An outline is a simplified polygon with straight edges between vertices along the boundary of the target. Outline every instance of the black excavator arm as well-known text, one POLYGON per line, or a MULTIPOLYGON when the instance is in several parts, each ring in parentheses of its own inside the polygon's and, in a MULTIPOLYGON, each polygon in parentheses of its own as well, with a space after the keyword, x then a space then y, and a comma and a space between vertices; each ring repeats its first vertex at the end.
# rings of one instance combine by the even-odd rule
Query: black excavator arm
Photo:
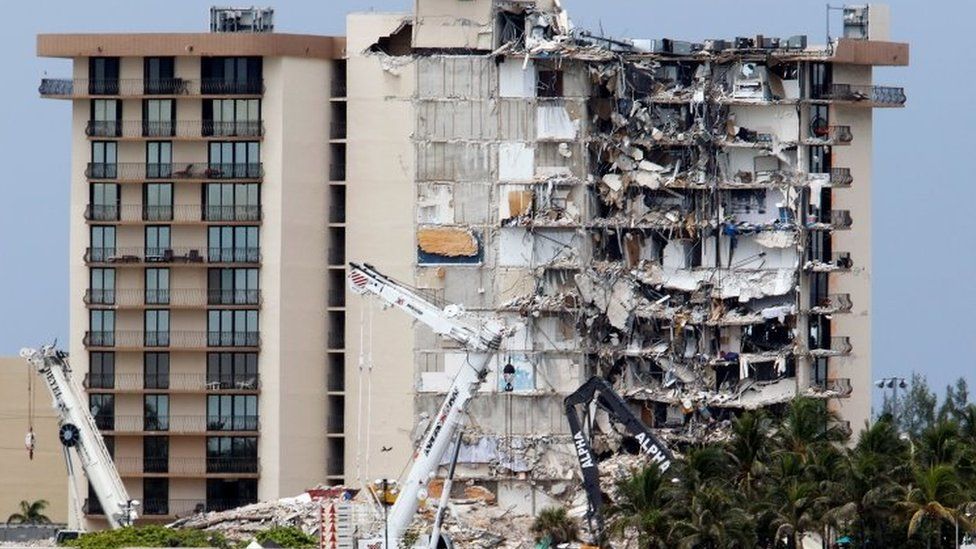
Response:
POLYGON ((662 473, 670 469, 673 458, 672 453, 630 409, 624 400, 613 389, 612 385, 604 378, 596 376, 586 381, 581 387, 564 399, 564 406, 575 448, 581 467, 584 488, 586 492, 588 501, 587 521, 601 543, 605 527, 602 514, 602 496, 600 488, 598 463, 591 448, 589 428, 590 424, 589 411, 590 405, 595 399, 598 406, 609 414, 612 420, 623 425, 639 444, 640 452, 650 457, 651 461, 658 466, 662 473))

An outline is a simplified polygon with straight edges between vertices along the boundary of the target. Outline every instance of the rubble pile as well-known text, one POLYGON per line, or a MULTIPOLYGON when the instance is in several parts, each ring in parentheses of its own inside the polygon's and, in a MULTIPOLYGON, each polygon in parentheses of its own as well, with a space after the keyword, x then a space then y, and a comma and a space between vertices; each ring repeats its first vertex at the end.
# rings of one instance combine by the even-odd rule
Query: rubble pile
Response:
POLYGON ((249 541, 259 532, 277 526, 292 526, 310 534, 318 534, 321 502, 312 499, 307 493, 298 496, 269 501, 260 502, 224 511, 208 512, 201 513, 182 518, 168 525, 168 527, 198 529, 219 532, 234 542, 249 541))

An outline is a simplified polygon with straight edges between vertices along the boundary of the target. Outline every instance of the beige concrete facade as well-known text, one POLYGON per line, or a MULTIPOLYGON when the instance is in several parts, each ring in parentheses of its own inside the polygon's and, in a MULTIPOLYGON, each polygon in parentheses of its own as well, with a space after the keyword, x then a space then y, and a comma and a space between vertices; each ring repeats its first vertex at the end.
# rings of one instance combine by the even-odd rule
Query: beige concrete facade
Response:
MULTIPOLYGON (((345 40, 321 35, 45 35, 38 38, 39 55, 73 57, 73 81, 46 96, 72 100, 71 260, 70 350, 75 374, 84 379, 91 399, 112 399, 113 409, 104 429, 130 496, 145 501, 144 519, 167 519, 194 511, 292 495, 326 481, 326 341, 329 318, 323 313, 331 286, 327 273, 327 227, 331 202, 329 168, 334 163, 329 146, 333 112, 329 102, 336 61, 343 53, 345 40), (262 69, 260 82, 235 89, 207 84, 202 58, 221 55, 254 56, 262 69), (258 101, 260 116, 237 135, 208 134, 203 103, 219 100, 258 101), (219 225, 230 231, 257 231, 258 243, 232 244, 243 250, 210 259, 210 229, 219 225), (172 135, 143 136, 145 107, 156 100, 169 101, 175 111, 172 135), (257 149, 261 156, 233 164, 234 174, 217 174, 209 151, 213 142, 257 149), (117 90, 107 92, 89 87, 91 55, 118 57, 117 90), (96 100, 116 101, 121 105, 120 134, 90 135, 96 100), (222 211, 208 204, 208 184, 256 185, 257 203, 240 201, 253 190, 238 191, 238 198, 222 211), (182 89, 150 90, 144 58, 172 56, 173 74, 163 87, 179 81, 182 89), (246 288, 214 288, 208 269, 256 269, 257 287, 246 281, 246 288), (96 141, 116 148, 117 174, 107 176, 89 169, 96 141), (147 219, 149 183, 171 184, 171 209, 147 219), (235 445, 256 441, 257 454, 225 458, 207 454, 209 440, 235 445), (168 439, 168 457, 151 465, 143 447, 148 436, 168 439), (156 398, 167 399, 164 426, 146 423, 147 405, 156 398), (149 269, 168 271, 167 299, 146 284, 149 269), (115 246, 93 251, 92 234, 103 227, 115 232, 115 246), (91 353, 114 357, 114 369, 108 374, 91 373, 91 353), (105 185, 113 185, 119 198, 110 211, 92 201, 105 185), (168 356, 168 373, 157 376, 145 368, 151 352, 168 356), (241 362, 241 369, 226 373, 207 366, 223 354, 241 362), (152 162, 149 142, 165 142, 172 155, 152 162), (158 227, 169 232, 169 243, 153 243, 148 235, 158 227), (115 315, 112 328, 96 328, 93 315, 115 315), (166 497, 144 494, 147 483, 165 484, 166 497), (91 281, 107 269, 114 273, 112 287, 91 281), (169 315, 161 329, 148 325, 151 314, 169 315), (228 329, 207 318, 226 314, 233 325, 228 329), (152 172, 159 163, 172 166, 168 175, 152 172)), ((73 524, 99 526, 98 512, 84 508, 84 517, 72 515, 73 524)), ((84 479, 76 486, 82 499, 88 494, 84 479)))

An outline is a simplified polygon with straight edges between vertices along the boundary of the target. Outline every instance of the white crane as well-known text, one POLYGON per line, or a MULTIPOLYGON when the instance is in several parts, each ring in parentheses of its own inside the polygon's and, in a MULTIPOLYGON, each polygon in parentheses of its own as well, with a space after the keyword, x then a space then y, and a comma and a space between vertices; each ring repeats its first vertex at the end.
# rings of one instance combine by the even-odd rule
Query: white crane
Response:
POLYGON ((70 367, 67 360, 67 354, 51 345, 38 349, 24 348, 19 353, 44 379, 53 399, 53 406, 59 417, 59 437, 62 444, 68 470, 69 480, 73 485, 73 470, 68 449, 74 449, 79 458, 86 476, 104 512, 110 527, 114 529, 131 525, 137 517, 136 509, 138 502, 130 499, 80 389, 72 380, 70 367))
POLYGON ((465 316, 462 307, 451 304, 441 308, 420 295, 413 289, 382 274, 368 264, 350 263, 348 278, 351 290, 358 294, 371 294, 376 296, 387 306, 396 306, 431 328, 435 333, 460 343, 467 351, 465 363, 454 379, 438 412, 432 419, 415 452, 412 466, 388 515, 385 536, 388 547, 399 547, 404 533, 413 519, 419 504, 419 496, 436 473, 442 459, 464 418, 465 409, 489 373, 489 365, 500 346, 502 338, 508 334, 503 325, 495 320, 475 322, 465 316))

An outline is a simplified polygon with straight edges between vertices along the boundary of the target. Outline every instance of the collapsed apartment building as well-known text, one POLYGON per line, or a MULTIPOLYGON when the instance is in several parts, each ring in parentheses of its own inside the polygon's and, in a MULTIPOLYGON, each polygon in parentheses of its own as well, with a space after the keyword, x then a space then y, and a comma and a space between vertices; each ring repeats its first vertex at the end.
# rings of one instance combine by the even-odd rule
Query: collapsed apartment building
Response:
MULTIPOLYGON (((504 345, 486 391, 472 404, 459 473, 491 487, 501 499, 539 505, 538 486, 549 497, 558 497, 575 471, 561 400, 592 374, 607 376, 649 424, 675 443, 722 438, 732 418, 743 410, 780 407, 798 394, 827 399, 852 429, 864 423, 870 410, 870 196, 872 108, 903 106, 904 91, 872 84, 872 67, 907 65, 908 44, 887 42, 887 9, 877 5, 844 8, 844 36, 822 46, 807 45, 807 37, 744 37, 702 41, 609 39, 573 28, 559 2, 478 0, 467 2, 419 1, 415 16, 352 15, 349 22, 350 150, 385 147, 376 167, 350 165, 349 182, 361 181, 388 201, 350 201, 350 215, 369 229, 350 230, 346 253, 387 268, 444 300, 519 327, 504 345), (383 127, 356 135, 356 119, 384 120, 383 127), (372 101, 355 102, 355 86, 368 86, 372 101), (391 137, 396 124, 409 125, 410 138, 391 137), (392 210, 414 202, 410 215, 392 210)), ((370 316, 370 331, 384 336, 362 344, 364 305, 348 303, 347 339, 368 347, 374 365, 407 384, 372 377, 395 400, 417 389, 409 421, 402 401, 370 420, 374 439, 396 441, 394 453, 409 451, 406 435, 435 410, 466 356, 418 324, 408 340, 395 335, 408 326, 404 320, 370 316), (414 370, 401 365, 404 356, 414 356, 414 370)), ((349 377, 363 373, 363 348, 352 342, 347 355, 349 377)), ((365 404, 350 397, 346 419, 362 426, 365 404)), ((347 463, 364 460, 361 440, 346 452, 347 463)))

